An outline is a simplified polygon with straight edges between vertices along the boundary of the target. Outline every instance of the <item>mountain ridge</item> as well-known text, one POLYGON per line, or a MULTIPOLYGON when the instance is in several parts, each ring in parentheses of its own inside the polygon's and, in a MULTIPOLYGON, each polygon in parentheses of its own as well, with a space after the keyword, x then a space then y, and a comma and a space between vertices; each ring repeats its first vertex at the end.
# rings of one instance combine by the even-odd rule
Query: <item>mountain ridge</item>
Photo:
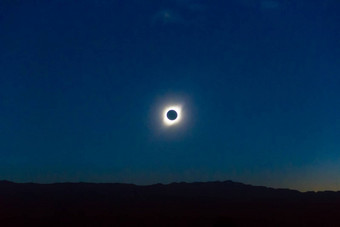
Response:
POLYGON ((198 182, 189 183, 179 182, 164 184, 141 185, 118 183, 57 183, 49 184, 27 183, 16 183, 9 181, 0 181, 0 220, 1 226, 14 225, 57 226, 72 225, 101 226, 152 226, 279 226, 284 222, 284 226, 324 226, 325 222, 330 227, 335 223, 340 223, 340 192, 327 191, 323 192, 304 192, 288 189, 277 189, 261 186, 256 186, 230 181, 198 182))

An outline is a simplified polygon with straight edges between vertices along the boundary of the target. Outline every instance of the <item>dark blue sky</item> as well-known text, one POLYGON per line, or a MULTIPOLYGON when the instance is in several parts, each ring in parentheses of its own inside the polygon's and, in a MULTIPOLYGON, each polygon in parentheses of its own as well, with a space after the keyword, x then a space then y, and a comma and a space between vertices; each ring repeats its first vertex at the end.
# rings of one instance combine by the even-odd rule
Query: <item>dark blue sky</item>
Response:
POLYGON ((68 181, 150 183, 181 181, 198 181, 231 180, 260 185, 308 190, 340 189, 340 2, 336 0, 297 1, 271 0, 233 0, 229 1, 179 0, 76 1, 60 0, 0 0, 0 178, 20 182, 63 182, 68 181), (183 103, 183 118, 176 127, 164 128, 158 111, 170 103, 183 103))

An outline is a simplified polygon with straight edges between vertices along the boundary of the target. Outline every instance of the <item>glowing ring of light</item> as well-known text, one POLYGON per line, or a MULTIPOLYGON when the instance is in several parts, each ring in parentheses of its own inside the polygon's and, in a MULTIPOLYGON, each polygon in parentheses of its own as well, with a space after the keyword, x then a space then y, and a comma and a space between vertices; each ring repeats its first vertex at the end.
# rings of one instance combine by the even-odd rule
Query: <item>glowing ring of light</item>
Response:
POLYGON ((182 113, 181 108, 182 110, 181 106, 177 106, 173 105, 171 106, 166 106, 168 107, 164 108, 163 113, 163 121, 164 125, 169 126, 171 126, 177 124, 181 121, 181 111, 182 113), (168 119, 167 116, 167 112, 171 110, 173 110, 177 112, 177 118, 173 120, 168 119))

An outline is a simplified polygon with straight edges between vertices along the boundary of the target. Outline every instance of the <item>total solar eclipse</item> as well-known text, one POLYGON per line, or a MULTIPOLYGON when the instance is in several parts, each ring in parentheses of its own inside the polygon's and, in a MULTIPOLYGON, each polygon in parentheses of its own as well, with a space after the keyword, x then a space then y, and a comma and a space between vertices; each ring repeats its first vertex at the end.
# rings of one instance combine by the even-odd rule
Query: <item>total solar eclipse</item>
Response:
POLYGON ((169 110, 167 113, 167 118, 172 121, 176 119, 178 115, 176 111, 174 110, 169 110))
POLYGON ((163 122, 164 126, 169 127, 176 125, 181 122, 182 116, 182 106, 180 105, 169 105, 163 108, 163 122))

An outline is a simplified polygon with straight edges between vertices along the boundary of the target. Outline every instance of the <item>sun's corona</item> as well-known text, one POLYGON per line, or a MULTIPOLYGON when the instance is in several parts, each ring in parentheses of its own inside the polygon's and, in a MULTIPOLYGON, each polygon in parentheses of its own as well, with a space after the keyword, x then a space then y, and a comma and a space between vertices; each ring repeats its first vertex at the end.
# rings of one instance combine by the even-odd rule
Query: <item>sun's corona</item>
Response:
POLYGON ((169 126, 171 126, 179 123, 181 119, 181 106, 175 105, 171 105, 173 106, 167 106, 163 111, 163 121, 164 125, 169 126))

